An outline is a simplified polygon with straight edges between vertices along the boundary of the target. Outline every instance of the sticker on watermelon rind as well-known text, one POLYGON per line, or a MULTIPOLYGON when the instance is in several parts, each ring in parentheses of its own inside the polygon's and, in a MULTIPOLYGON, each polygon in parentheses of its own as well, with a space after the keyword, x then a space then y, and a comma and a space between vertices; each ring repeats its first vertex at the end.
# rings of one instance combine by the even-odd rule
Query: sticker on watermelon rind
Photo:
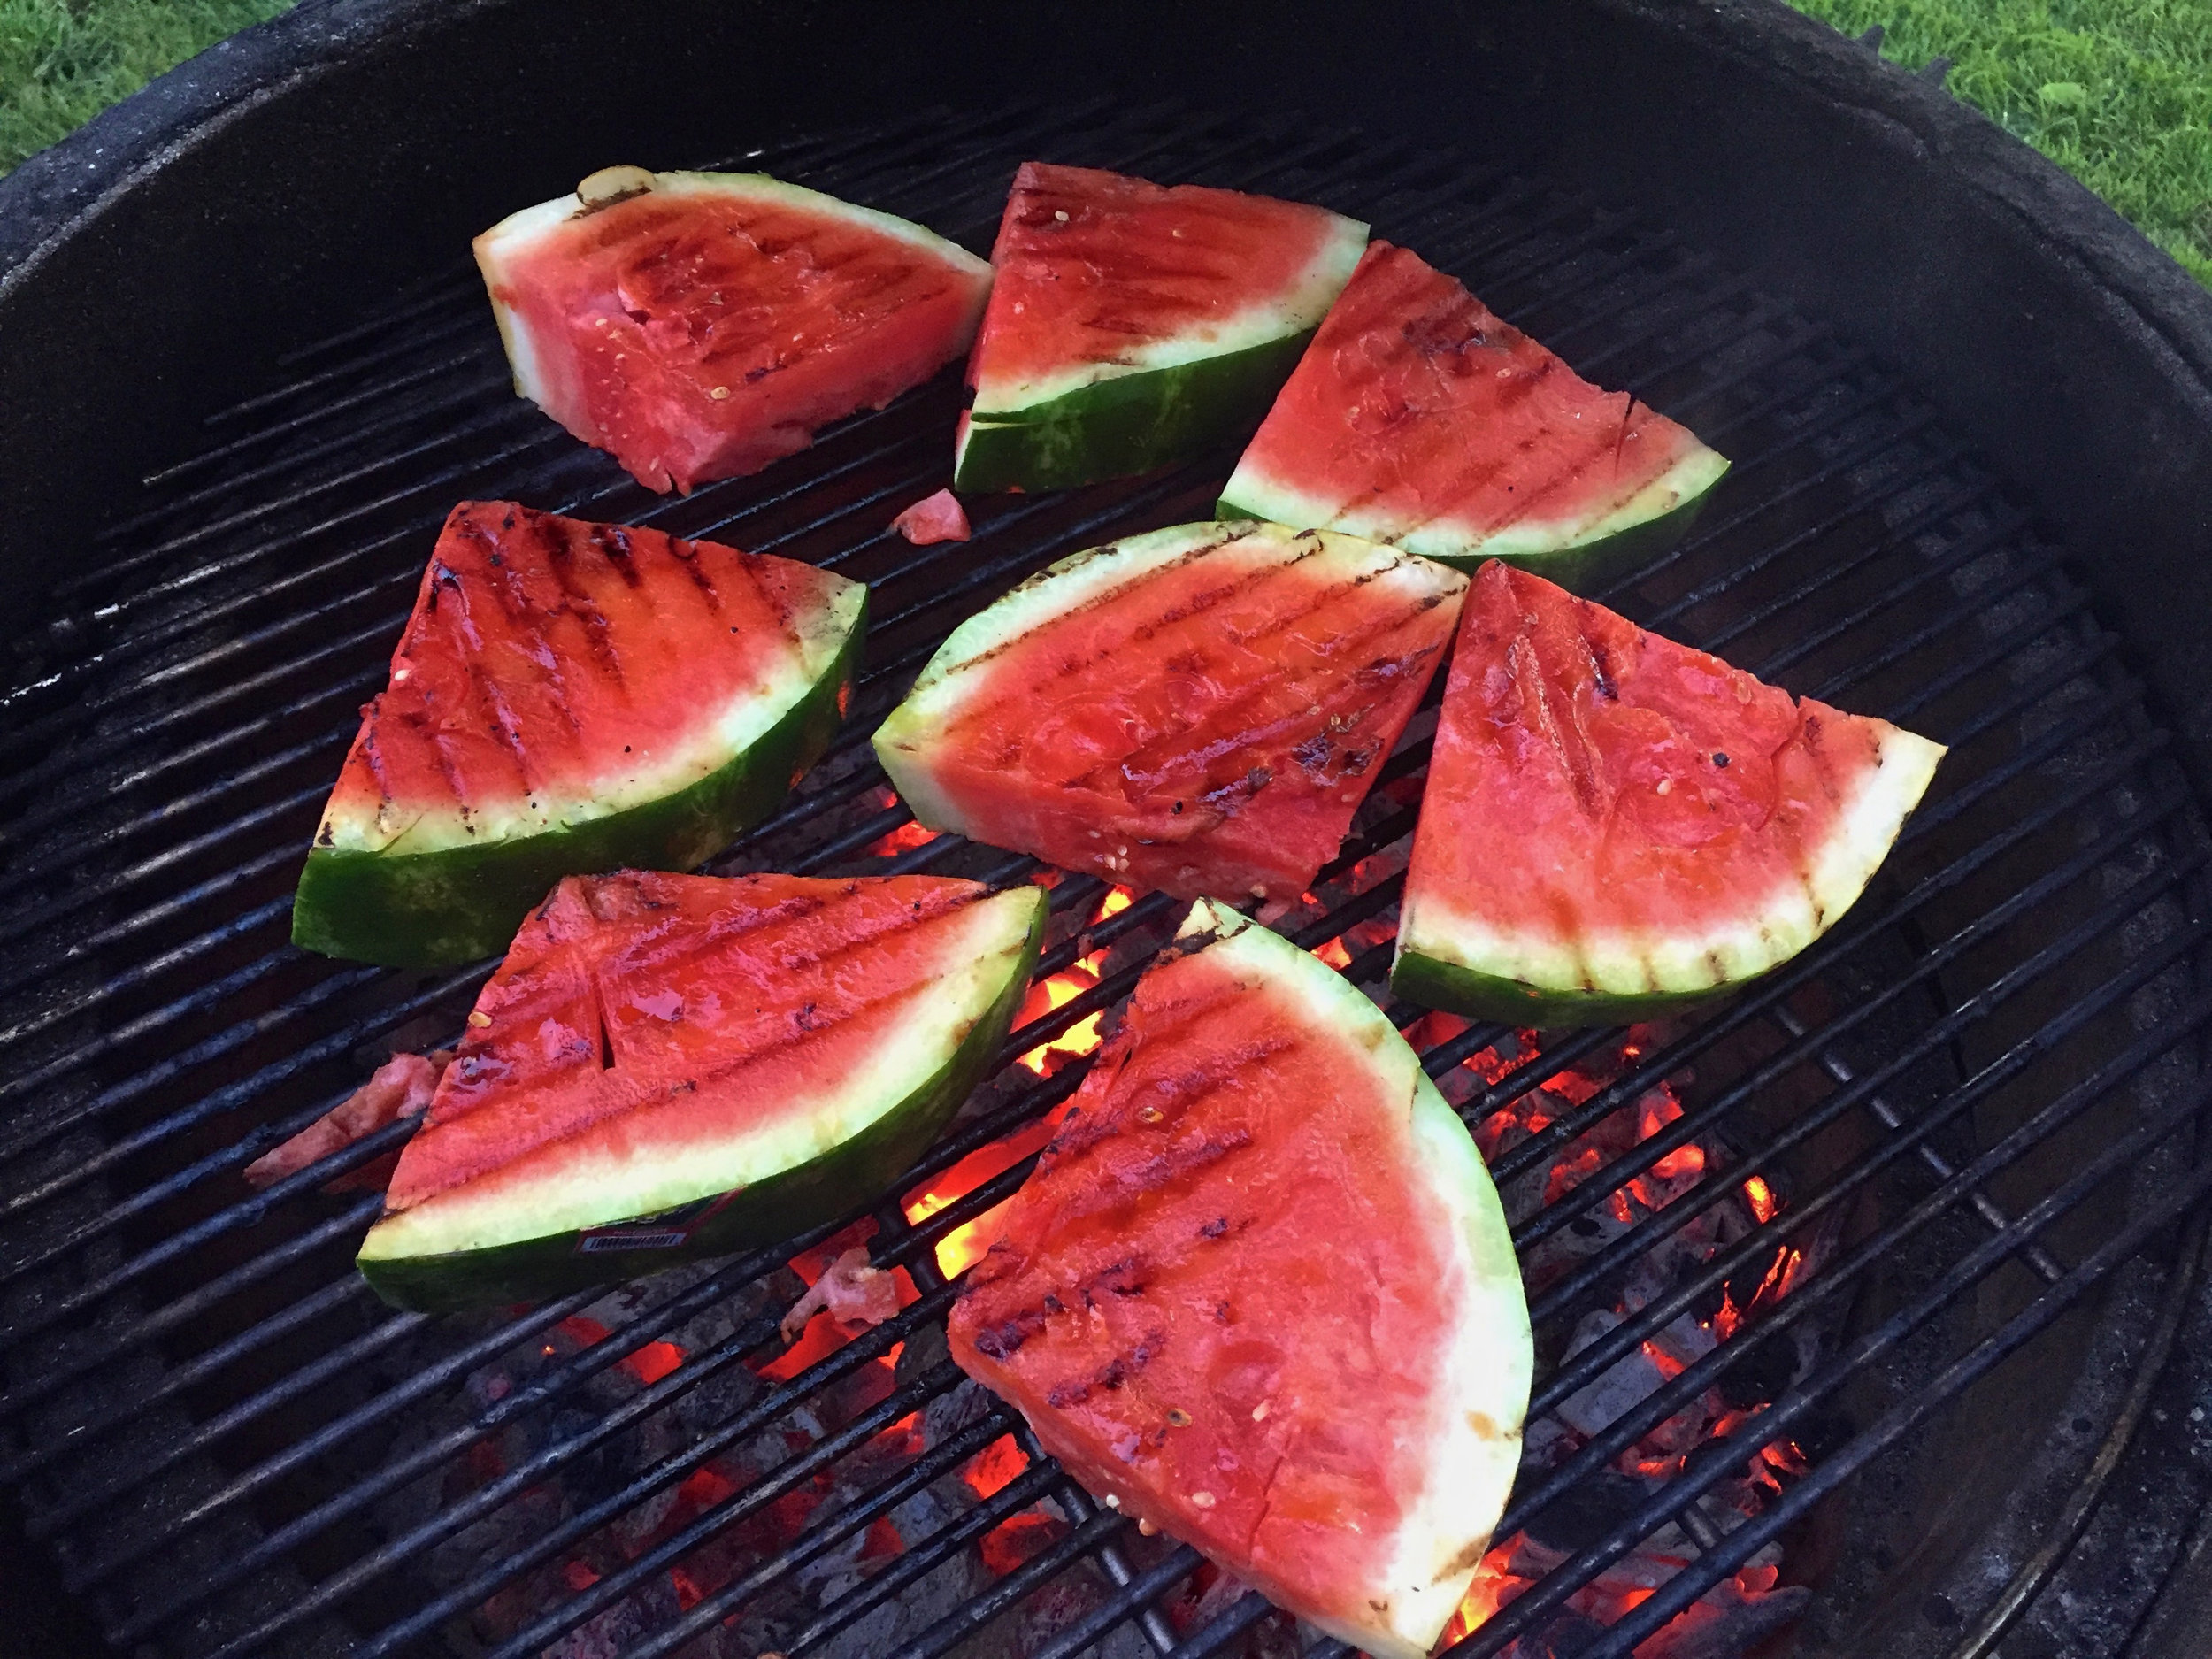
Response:
POLYGON ((703 1226, 737 1196, 741 1188, 704 1197, 663 1211, 621 1223, 580 1230, 577 1236, 576 1254, 587 1254, 629 1250, 675 1248, 683 1247, 703 1226))

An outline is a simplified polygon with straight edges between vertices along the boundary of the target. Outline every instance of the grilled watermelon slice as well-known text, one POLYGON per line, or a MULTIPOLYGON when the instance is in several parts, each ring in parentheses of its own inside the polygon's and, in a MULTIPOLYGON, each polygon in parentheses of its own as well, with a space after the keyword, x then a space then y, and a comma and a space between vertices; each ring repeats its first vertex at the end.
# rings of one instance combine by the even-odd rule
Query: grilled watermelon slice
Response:
POLYGON ((360 1247, 359 1268, 387 1302, 426 1310, 539 1296, 783 1239, 879 1195, 910 1165, 980 1077, 1003 1039, 1033 965, 1046 908, 1041 888, 993 894, 977 882, 921 877, 833 880, 768 874, 726 879, 624 872, 565 879, 529 919, 479 999, 467 1034, 391 1179, 385 1213, 360 1247))
POLYGON ((1604 392, 1577 377, 1556 356, 1488 311, 1461 285, 1402 248, 1373 242, 1242 457, 1224 492, 1218 515, 1335 528, 1471 569, 1491 556, 1513 560, 1571 588, 1586 588, 1658 552, 1686 529, 1729 464, 1685 428, 1626 395, 1604 392))
POLYGON ((864 408, 880 407, 959 355, 971 342, 993 278, 987 264, 918 225, 759 174, 662 172, 620 166, 592 175, 575 193, 514 214, 474 241, 518 390, 583 442, 608 451, 643 485, 661 491, 750 473, 810 444, 815 428, 864 408))
POLYGON ((957 434, 955 488, 965 490, 1053 489, 1149 471, 1239 437, 1257 422, 1358 261, 1367 227, 1317 207, 1197 186, 1163 187, 1114 173, 1031 162, 1018 170, 992 257, 999 273, 968 367, 975 399, 957 434))
POLYGON ((699 863, 772 810, 834 733, 864 630, 866 588, 809 565, 636 528, 592 525, 504 503, 462 503, 446 520, 381 694, 369 703, 311 848, 294 904, 295 942, 326 954, 409 967, 476 960, 496 953, 560 875, 631 865, 684 867, 699 863))
POLYGON ((1478 573, 1465 605, 1404 890, 1392 988, 1416 1002, 1530 1027, 1609 1024, 1652 1018, 1765 973, 1800 952, 1855 902, 1929 784, 1944 749, 1889 724, 1789 695, 1712 657, 1663 639, 1529 573, 1494 561, 1478 573))
POLYGON ((1206 523, 1168 528, 1079 553, 1052 565, 956 629, 876 734, 875 749, 895 785, 922 824, 1178 896, 1296 896, 1337 849, 1360 803, 1423 694, 1448 641, 1466 579, 1445 568, 1333 533, 1206 523))
POLYGON ((1192 1545, 1292 1611, 1380 1659, 1421 1659, 1465 1593, 1514 1479, 1532 1371, 1531 1333, 1516 1262, 1499 1199, 1467 1132, 1377 1008, 1318 960, 1220 905, 1202 900, 1185 920, 1177 944, 1138 983, 1124 1025, 1098 1058, 950 1316, 951 1352, 964 1370, 1024 1411, 1041 1443, 1094 1494, 1192 1545))

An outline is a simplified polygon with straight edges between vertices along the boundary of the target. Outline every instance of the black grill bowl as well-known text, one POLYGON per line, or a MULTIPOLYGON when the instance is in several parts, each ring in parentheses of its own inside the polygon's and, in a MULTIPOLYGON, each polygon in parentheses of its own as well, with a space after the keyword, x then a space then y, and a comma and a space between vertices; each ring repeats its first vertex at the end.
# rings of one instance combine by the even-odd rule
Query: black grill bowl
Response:
MULTIPOLYGON (((27 1651, 438 1652, 532 1540, 639 1512, 705 1448, 771 1432, 856 1362, 905 1340, 889 1415, 946 1409, 932 1241, 1010 1188, 1023 1166, 915 1230, 887 1209, 877 1247, 928 1293, 904 1323, 771 1393, 742 1363, 770 1354, 787 1248, 655 1286, 603 1351, 560 1352, 556 1322, 589 1299, 465 1321, 393 1317, 360 1294, 348 1258, 374 1201, 320 1196, 329 1168, 253 1201, 237 1167, 346 1091, 386 1049, 445 1040, 481 975, 403 975, 310 959, 284 944, 289 888, 358 700, 374 687, 437 521, 459 495, 502 495, 830 563, 875 588, 870 661, 847 736, 793 804, 715 866, 1029 876, 1028 861, 947 841, 872 856, 899 825, 859 741, 958 617, 1055 556, 1207 510, 1228 458, 1087 493, 980 503, 974 542, 917 550, 883 532, 891 513, 945 480, 950 376, 756 478, 658 502, 511 397, 464 244, 477 229, 608 163, 757 165, 987 243, 1012 165, 1033 154, 1321 200, 1425 252, 1590 373, 1685 418, 1739 462, 1694 537, 1609 595, 1634 617, 1807 692, 1909 723, 1955 745, 1937 789, 1874 889, 1800 968, 1663 1038, 1624 1093, 1672 1074, 1695 1133, 1795 1196, 1778 1223, 1829 1248, 1799 1312, 1813 1367, 1748 1432, 1795 1438, 1813 1470, 1763 1521, 1818 1594, 1796 1639, 1807 1651, 1939 1654, 1998 1625, 1999 1589, 2087 1525, 2154 1535, 2119 1586, 2068 1562, 2101 1624, 2040 1601, 2005 1652, 2157 1651, 2187 1620, 2154 1608, 2209 1482, 2139 1425, 2176 1390, 2200 1194, 2203 791, 2212 765, 2200 634, 2212 534, 2212 300, 2084 191, 1944 94, 1776 5, 1499 4, 1336 16, 1321 8, 990 9, 304 3, 131 99, 0 185, 0 444, 12 608, 0 695, 0 1469, 15 1534, 0 1551, 27 1651), (667 1332, 691 1357, 642 1394, 598 1361, 667 1332), (531 1389, 488 1398, 469 1378, 544 1341, 531 1389), (2150 1496, 2099 1461, 2101 1445, 2163 1471, 2150 1496)), ((1164 1606, 1192 1560, 1140 1540, 1041 1464, 1004 1502, 1052 1496, 1075 1531, 976 1601, 929 1591, 930 1573, 964 1571, 981 1525, 951 1525, 787 1640, 806 1651, 995 1652, 1022 1620, 1080 1609, 1051 1652, 1175 1647, 1164 1606)), ((1024 1048, 1121 996, 1170 908, 1147 900, 1076 945, 1099 885, 1065 881, 1048 966, 1123 941, 1107 982, 1025 1034, 1024 1048)), ((1673 1209, 1534 1301, 1548 1362, 1587 1302, 1680 1219, 1673 1209)), ((645 1609, 618 1650, 719 1652, 721 1601, 645 1609)), ((1016 1076, 927 1160, 933 1173, 1067 1092, 1016 1076)), ((871 1472, 879 1508, 949 1470, 1005 1424, 942 1421, 934 1464, 871 1472)), ((1475 1122, 1598 1046, 1556 1041, 1468 1102, 1475 1122)), ((1714 1356, 1724 1389, 1783 1389, 1775 1340, 1714 1356)), ((1586 1555, 1468 1645, 1491 1654, 1598 1564, 1586 1555)), ((1523 1220, 1525 1252, 1592 1214, 1601 1179, 1523 1220)), ((1336 872, 1403 837, 1410 811, 1378 798, 1336 872)), ((1315 947, 1393 901, 1389 883, 1298 926, 1315 947)), ((1264 1609, 1249 1599, 1182 1640, 1185 1654, 1222 1652, 1264 1609)), ((1639 1537, 1685 1501, 1697 1469, 1589 1547, 1639 1537)), ((1539 1377, 1545 1411, 1610 1362, 1594 1349, 1539 1377)), ((1517 1494, 1508 1525, 1566 1514, 1563 1476, 1517 1494)), ((1502 1033, 1476 1031, 1427 1053, 1440 1076, 1502 1033)), ((518 1652, 564 1639, 589 1601, 516 1636, 518 1652)), ((702 1523, 703 1548, 794 1467, 702 1523)), ((1621 1651, 1669 1609, 1665 1591, 1599 1650, 1621 1651)), ((1535 1142, 1499 1160, 1509 1181, 1548 1155, 1535 1142)), ((1420 726, 1387 775, 1418 775, 1420 726)))

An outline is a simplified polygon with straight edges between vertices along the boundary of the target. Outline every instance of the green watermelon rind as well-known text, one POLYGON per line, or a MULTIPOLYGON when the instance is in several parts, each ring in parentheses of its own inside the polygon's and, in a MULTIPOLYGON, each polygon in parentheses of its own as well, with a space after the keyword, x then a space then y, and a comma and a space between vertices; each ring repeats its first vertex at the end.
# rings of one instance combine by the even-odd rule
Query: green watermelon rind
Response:
POLYGON ((1233 475, 1216 509, 1217 518, 1267 520, 1300 527, 1318 526, 1361 536, 1470 572, 1494 557, 1586 597, 1671 548, 1690 529, 1732 464, 1701 443, 1628 503, 1576 533, 1576 539, 1554 547, 1515 546, 1505 537, 1470 542, 1426 525, 1402 536, 1387 534, 1387 526, 1360 526, 1356 515, 1334 518, 1293 490, 1274 488, 1258 477, 1233 475), (1663 493, 1672 503, 1653 516, 1645 502, 1663 493))
POLYGON ((1793 959, 1836 923, 1863 895, 1928 787, 1946 749, 1924 737, 1892 727, 1882 741, 1879 763, 1812 859, 1803 888, 1771 895, 1721 927, 1635 942, 1545 941, 1544 949, 1558 965, 1571 958, 1580 982, 1570 982, 1562 972, 1522 972, 1479 941, 1474 924, 1450 916, 1448 898, 1424 894, 1409 877, 1389 984, 1394 995, 1419 1005, 1533 1029, 1555 1029, 1628 1024, 1686 1010, 1736 992, 1793 959))
MULTIPOLYGON (((579 1229, 469 1250, 414 1255, 373 1255, 376 1230, 365 1240, 356 1263, 375 1294, 393 1307, 434 1313, 542 1297, 636 1278, 680 1264, 780 1243, 894 1190, 989 1071, 1025 995, 1041 944, 1048 909, 1042 889, 1016 889, 996 898, 1031 897, 1032 918, 1003 982, 944 1064, 858 1132, 818 1155, 742 1187, 680 1246, 583 1253, 579 1229)), ((618 1226, 633 1218, 611 1217, 596 1226, 618 1226)))
POLYGON ((787 710, 758 736, 701 780, 672 793, 542 832, 420 852, 373 851, 321 845, 311 847, 295 894, 292 937, 295 944, 324 955, 397 967, 434 967, 476 962, 504 951, 524 918, 561 877, 628 867, 681 870, 695 867, 776 810, 802 774, 826 751, 841 720, 841 704, 858 664, 866 632, 866 588, 853 583, 832 604, 850 615, 841 641, 817 677, 799 687, 787 710))
POLYGON ((1256 428, 1315 334, 1317 325, 1243 349, 1104 380, 1018 411, 969 413, 956 446, 953 488, 963 492, 1041 491, 1063 489, 1154 471, 1247 436, 1256 428))
MULTIPOLYGON (((1248 436, 1258 426, 1366 250, 1368 226, 1334 215, 1330 232, 1288 288, 1198 330, 1148 342, 1133 363, 1076 363, 1052 375, 1012 388, 995 381, 979 358, 971 366, 976 404, 963 419, 956 444, 954 488, 963 491, 1055 490, 1148 472, 1248 436)), ((987 351, 990 335, 987 312, 979 339, 978 353, 987 351)))
POLYGON ((1379 1622, 1356 1624, 1305 1617, 1340 1640, 1383 1659, 1424 1659, 1465 1594, 1518 1472, 1521 1439, 1532 1376, 1532 1338, 1518 1264, 1502 1202, 1469 1131, 1421 1067, 1418 1057, 1372 1002, 1321 961, 1217 901, 1201 899, 1188 912, 1176 937, 1182 949, 1222 950, 1254 977, 1297 991, 1322 1025, 1366 1047, 1377 1066, 1391 1065, 1408 1084, 1412 1130, 1421 1154, 1409 1169, 1456 1220, 1466 1240, 1471 1299, 1436 1373, 1461 1387, 1448 1419, 1466 1438, 1429 1448, 1433 1476, 1427 1490, 1411 1495, 1387 1582, 1378 1585, 1379 1622), (1470 1386, 1478 1378, 1485 1384, 1479 1397, 1470 1386))

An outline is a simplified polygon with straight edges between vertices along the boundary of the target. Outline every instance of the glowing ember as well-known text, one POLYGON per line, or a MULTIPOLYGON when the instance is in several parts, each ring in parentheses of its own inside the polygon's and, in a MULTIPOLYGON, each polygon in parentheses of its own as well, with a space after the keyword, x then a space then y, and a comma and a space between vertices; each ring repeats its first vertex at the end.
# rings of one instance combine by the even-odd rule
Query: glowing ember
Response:
POLYGON ((1340 972, 1349 967, 1353 957, 1340 937, 1329 940, 1315 949, 1312 954, 1340 972))
MULTIPOLYGON (((1063 1007, 1097 984, 1105 953, 1101 951, 1078 960, 1072 966, 1033 986, 1015 1021, 1016 1030, 1063 1007)), ((1102 1041, 1098 1027, 1103 1013, 1093 1013, 1060 1035, 1019 1056, 1018 1063, 1040 1076, 1048 1075, 1068 1058, 1079 1057, 1094 1051, 1102 1041)))
POLYGON ((663 1340, 646 1343, 621 1361, 621 1368, 631 1373, 641 1383, 649 1385, 658 1381, 678 1369, 683 1362, 684 1351, 675 1344, 663 1340))
POLYGON ((995 1576, 1002 1577, 1017 1570, 1067 1532, 1067 1523, 1045 1514, 1032 1512, 1014 1516, 994 1528, 981 1541, 979 1550, 987 1567, 995 1576))
POLYGON ((1508 1567, 1518 1535, 1492 1548, 1479 1565, 1474 1579, 1454 1617, 1446 1626, 1441 1645, 1448 1647, 1482 1624, 1528 1587, 1525 1582, 1513 1574, 1508 1567))
MULTIPOLYGON (((1622 1072, 1664 1041, 1639 1027, 1617 1049, 1558 1071, 1520 1095, 1481 1094, 1541 1059, 1539 1033, 1524 1030, 1460 1061, 1436 1081, 1468 1118, 1484 1156, 1494 1162, 1573 1113, 1580 1119, 1571 1138, 1501 1185, 1509 1220, 1520 1225, 1550 1206, 1565 1205, 1574 1218, 1525 1250, 1521 1265, 1532 1294, 1586 1271, 1594 1256, 1682 1201, 1693 1206, 1651 1252, 1623 1267, 1609 1306, 1590 1307, 1569 1338, 1567 1359, 1609 1337, 1678 1286, 1686 1271, 1747 1237, 1745 1212, 1690 1197, 1729 1157, 1724 1142, 1684 1136, 1686 1110, 1670 1082, 1620 1088, 1622 1072), (1633 1178, 1617 1168, 1621 1161, 1662 1137, 1671 1143, 1633 1178)), ((1760 1255, 1723 1286, 1709 1317, 1681 1314, 1585 1379, 1549 1415, 1528 1425, 1524 1478, 1556 1469, 1666 1384, 1759 1321, 1824 1261, 1833 1236, 1818 1233, 1760 1255)), ((1705 1389, 1646 1429, 1589 1480, 1633 1482, 1644 1491, 1679 1475, 1700 1448, 1720 1438, 1741 1444, 1740 1471, 1701 1504, 1708 1523, 1725 1532, 1732 1516, 1750 1519, 1808 1470, 1801 1448, 1782 1443, 1755 1452, 1762 1402, 1790 1381, 1803 1351, 1778 1333, 1755 1365, 1729 1373, 1731 1387, 1705 1389)), ((1779 1583, 1780 1549, 1768 1545, 1744 1570, 1703 1594, 1639 1652, 1649 1655, 1750 1652, 1800 1616, 1809 1592, 1779 1583)), ((1687 1533, 1671 1525, 1638 1541, 1569 1596, 1535 1636, 1505 1650, 1540 1649, 1554 1632, 1580 1647, 1591 1638, 1584 1621, 1609 1626, 1644 1602, 1701 1553, 1687 1533)), ((1489 1550, 1444 1638, 1457 1642, 1588 1545, 1566 1506, 1554 1520, 1564 1536, 1516 1534, 1489 1550)), ((1749 1217, 1764 1225, 1785 1208, 1769 1179, 1745 1172, 1725 1178, 1740 1183, 1749 1217)), ((1407 1037, 1425 1051, 1462 1038, 1468 1023, 1431 1012, 1408 1027, 1407 1037)), ((1348 931, 1342 942, 1356 952, 1363 947, 1348 931)))
POLYGON ((963 1479, 979 1500, 990 1498, 1020 1475, 1028 1467, 1028 1459, 1010 1433, 998 1439, 974 1457, 963 1471, 963 1479))
POLYGON ((1763 1225, 1770 1220, 1778 1212, 1780 1206, 1768 1182, 1762 1177, 1754 1174, 1744 1182, 1743 1190, 1747 1203, 1755 1219, 1763 1225))
POLYGON ((1102 900, 1092 918, 1092 925, 1103 922, 1130 907, 1134 901, 1134 895, 1132 889, 1117 885, 1111 887, 1102 900))
MULTIPOLYGON (((864 856, 873 857, 887 857, 927 843, 933 839, 935 833, 910 819, 869 845, 864 856)), ((887 810, 898 806, 901 801, 895 791, 885 786, 873 792, 873 803, 879 809, 887 810)))
MULTIPOLYGON (((918 1193, 910 1193, 902 1202, 908 1222, 918 1225, 1038 1150, 1049 1140, 1065 1111, 1064 1102, 1039 1119, 1000 1141, 970 1154, 918 1193)), ((1003 1202, 952 1230, 936 1242, 934 1251, 940 1271, 949 1279, 956 1277, 983 1255, 995 1234, 1003 1202)))
POLYGON ((934 839, 935 833, 917 821, 910 820, 868 846, 865 856, 874 857, 886 857, 925 845, 934 839))

